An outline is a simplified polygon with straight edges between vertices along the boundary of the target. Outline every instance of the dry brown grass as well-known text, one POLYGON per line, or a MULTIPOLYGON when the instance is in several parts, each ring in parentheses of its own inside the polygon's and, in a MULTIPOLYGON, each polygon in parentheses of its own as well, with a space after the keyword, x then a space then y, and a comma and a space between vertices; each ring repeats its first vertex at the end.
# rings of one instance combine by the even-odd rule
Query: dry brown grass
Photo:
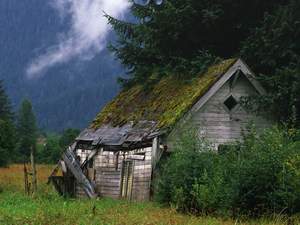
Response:
MULTIPOLYGON (((0 187, 2 187, 5 189, 12 189, 18 191, 23 190, 24 188, 24 166, 21 164, 13 164, 6 168, 0 168, 0 187)), ((40 186, 44 186, 47 182, 47 180, 51 172, 54 167, 53 165, 37 165, 37 175, 38 185, 40 186)), ((30 168, 30 165, 27 165, 27 168, 30 168)))

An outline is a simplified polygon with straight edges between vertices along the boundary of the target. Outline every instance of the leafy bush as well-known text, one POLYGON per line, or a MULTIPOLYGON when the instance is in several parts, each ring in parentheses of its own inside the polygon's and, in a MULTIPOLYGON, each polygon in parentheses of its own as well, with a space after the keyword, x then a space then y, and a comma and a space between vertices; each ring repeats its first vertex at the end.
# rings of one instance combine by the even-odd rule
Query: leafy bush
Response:
POLYGON ((238 198, 235 203, 241 210, 245 211, 249 210, 253 213, 257 214, 263 212, 273 211, 278 212, 284 211, 289 213, 299 211, 296 203, 300 200, 299 186, 293 184, 299 180, 294 170, 300 172, 298 156, 300 144, 293 140, 294 135, 278 129, 274 128, 265 131, 264 133, 258 136, 253 129, 240 146, 240 150, 235 161, 231 162, 237 165, 236 170, 239 173, 235 180, 238 180, 238 198), (287 168, 287 164, 291 164, 292 169, 287 168))
POLYGON ((266 130, 260 135, 252 128, 250 133, 244 137, 243 142, 236 144, 219 154, 204 140, 197 137, 195 132, 186 133, 177 141, 174 151, 162 168, 161 176, 157 180, 157 200, 174 205, 178 210, 204 214, 210 213, 219 214, 230 214, 234 216, 238 214, 257 215, 267 213, 295 213, 300 211, 300 158, 299 154, 300 150, 300 143, 296 141, 296 136, 294 132, 289 132, 276 128, 266 130))

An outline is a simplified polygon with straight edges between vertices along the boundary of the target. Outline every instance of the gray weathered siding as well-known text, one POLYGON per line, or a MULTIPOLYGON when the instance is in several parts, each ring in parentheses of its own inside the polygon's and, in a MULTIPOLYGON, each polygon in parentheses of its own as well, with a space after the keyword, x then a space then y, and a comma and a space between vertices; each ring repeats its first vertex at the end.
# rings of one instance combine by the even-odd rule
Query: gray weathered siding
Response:
POLYGON ((253 122, 258 129, 263 129, 270 126, 271 122, 264 117, 247 112, 241 105, 237 105, 232 111, 229 111, 224 104, 224 101, 231 95, 238 100, 243 96, 247 96, 257 94, 254 88, 245 76, 240 76, 236 82, 234 87, 230 88, 230 81, 227 81, 215 94, 207 103, 198 111, 192 115, 192 122, 194 126, 199 127, 199 135, 205 137, 212 143, 217 147, 217 145, 235 141, 241 139, 242 133, 246 128, 249 122, 253 122))
POLYGON ((167 142, 171 150, 174 142, 181 130, 185 127, 192 127, 197 129, 199 133, 199 136, 204 137, 217 149, 220 144, 223 144, 233 142, 242 138, 242 133, 247 132, 246 128, 252 121, 259 131, 270 126, 273 123, 264 116, 248 112, 240 105, 238 105, 231 111, 228 110, 224 104, 224 101, 231 95, 237 100, 239 101, 241 97, 249 96, 258 94, 253 86, 243 74, 237 80, 231 89, 230 80, 225 83, 201 108, 194 112, 190 112, 169 136, 167 142))
POLYGON ((94 168, 96 172, 96 177, 95 183, 96 181, 96 190, 100 195, 101 196, 115 198, 115 199, 119 198, 120 190, 121 169, 122 167, 121 162, 122 164, 122 158, 120 155, 118 162, 117 159, 118 159, 117 155, 112 152, 104 151, 100 151, 94 158, 94 168))
MULTIPOLYGON (((152 149, 150 146, 149 148, 141 149, 124 153, 119 151, 119 155, 113 152, 99 150, 97 154, 94 158, 93 169, 89 169, 90 174, 94 169, 94 181, 96 185, 96 191, 99 195, 99 196, 112 198, 117 199, 121 197, 122 164, 124 160, 133 160, 133 176, 131 197, 130 200, 137 201, 144 201, 149 200, 150 194, 150 189, 152 170, 152 149), (135 158, 135 154, 138 153, 145 152, 145 157, 143 159, 135 158)), ((83 190, 77 184, 76 191, 78 196, 83 196, 84 194, 83 190)), ((80 150, 77 154, 86 159, 86 154, 80 150)))

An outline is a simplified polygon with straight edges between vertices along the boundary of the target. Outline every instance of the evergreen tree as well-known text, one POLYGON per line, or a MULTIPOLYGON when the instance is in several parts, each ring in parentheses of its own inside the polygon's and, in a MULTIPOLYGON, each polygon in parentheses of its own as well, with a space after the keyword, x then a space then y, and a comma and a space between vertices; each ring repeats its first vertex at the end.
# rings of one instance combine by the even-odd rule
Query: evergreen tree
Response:
POLYGON ((277 69, 281 69, 292 64, 299 64, 300 60, 300 2, 297 0, 291 0, 289 4, 284 6, 278 7, 273 13, 266 13, 262 22, 255 28, 250 36, 243 42, 242 49, 242 55, 252 67, 255 70, 265 74, 275 74, 277 69))
POLYGON ((5 92, 3 85, 3 81, 0 80, 0 119, 4 120, 8 119, 12 119, 13 115, 11 108, 11 105, 9 100, 5 92))
POLYGON ((12 119, 13 115, 11 108, 10 102, 4 90, 2 81, 0 81, 0 167, 5 166, 11 161, 14 160, 12 156, 14 152, 15 146, 15 131, 13 121, 12 119))
POLYGON ((118 20, 107 15, 108 20, 118 35, 118 42, 110 48, 128 69, 130 75, 129 80, 123 80, 123 82, 136 83, 145 83, 146 80, 153 79, 153 73, 158 74, 158 78, 168 72, 174 72, 177 74, 187 74, 191 69, 193 73, 199 72, 203 69, 202 64, 214 63, 213 56, 228 58, 238 54, 241 42, 247 37, 252 29, 263 19, 264 13, 272 10, 276 5, 286 3, 288 0, 261 1, 257 0, 253 1, 225 0, 191 0, 187 1, 177 0, 167 0, 161 5, 150 4, 146 6, 141 6, 133 3, 131 9, 132 13, 135 17, 137 23, 131 23, 118 20))
POLYGON ((269 108, 271 107, 279 120, 287 123, 292 126, 300 124, 300 65, 300 1, 296 0, 291 0, 288 5, 280 7, 271 14, 266 14, 262 24, 255 29, 253 33, 243 44, 242 51, 242 55, 253 69, 260 74, 261 81, 268 90, 269 94, 261 103, 269 108))

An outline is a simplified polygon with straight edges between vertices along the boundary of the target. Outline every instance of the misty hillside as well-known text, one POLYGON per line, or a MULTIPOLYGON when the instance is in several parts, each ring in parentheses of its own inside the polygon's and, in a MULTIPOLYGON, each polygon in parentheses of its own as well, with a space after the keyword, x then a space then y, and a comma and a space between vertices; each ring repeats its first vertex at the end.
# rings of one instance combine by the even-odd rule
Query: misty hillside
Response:
POLYGON ((83 128, 91 121, 102 106, 106 103, 117 93, 118 89, 116 79, 122 72, 120 65, 114 60, 110 53, 106 50, 96 56, 91 60, 73 60, 65 64, 60 64, 51 68, 42 76, 30 79, 25 76, 25 72, 30 60, 38 55, 43 49, 54 44, 57 39, 57 34, 67 29, 70 21, 61 19, 57 14, 57 12, 44 1, 36 0, 28 0, 24 1, 16 0, 2 0, 0 3, 0 80, 3 79, 8 94, 12 101, 16 110, 20 102, 24 97, 28 98, 32 101, 38 120, 40 127, 47 130, 54 130, 58 131, 68 127, 74 127, 83 128))

